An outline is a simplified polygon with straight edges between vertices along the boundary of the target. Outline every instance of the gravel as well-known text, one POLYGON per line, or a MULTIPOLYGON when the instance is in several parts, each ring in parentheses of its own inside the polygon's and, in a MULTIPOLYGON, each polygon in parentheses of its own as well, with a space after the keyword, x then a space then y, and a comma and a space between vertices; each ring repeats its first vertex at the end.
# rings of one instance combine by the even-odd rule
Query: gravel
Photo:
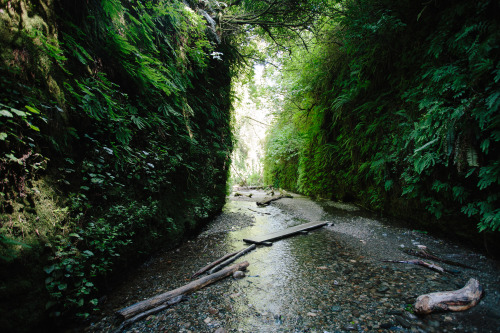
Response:
POLYGON ((270 247, 259 247, 236 262, 247 260, 251 263, 245 277, 237 279, 228 278, 189 295, 188 300, 133 324, 125 332, 334 332, 350 331, 369 332, 497 332, 500 325, 500 296, 498 263, 459 245, 412 230, 393 226, 352 205, 327 201, 314 201, 294 194, 294 199, 282 199, 267 207, 259 208, 254 203, 266 197, 263 191, 240 191, 244 196, 230 197, 222 214, 212 221, 197 238, 182 245, 178 249, 161 253, 124 278, 123 283, 108 293, 105 303, 101 304, 102 314, 81 330, 91 332, 111 332, 120 325, 113 320, 115 311, 139 301, 188 283, 193 272, 227 253, 244 248, 243 238, 279 230, 310 221, 329 221, 334 225, 276 242, 270 247), (445 312, 422 316, 412 314, 412 305, 419 294, 462 288, 470 277, 478 279, 485 291, 485 296, 477 306, 465 312, 445 312), (473 269, 466 269, 437 263, 447 268, 461 270, 459 275, 441 274, 419 266, 381 262, 385 259, 396 260, 412 259, 401 249, 416 249, 418 245, 424 245, 435 254, 446 259, 467 263, 473 269))

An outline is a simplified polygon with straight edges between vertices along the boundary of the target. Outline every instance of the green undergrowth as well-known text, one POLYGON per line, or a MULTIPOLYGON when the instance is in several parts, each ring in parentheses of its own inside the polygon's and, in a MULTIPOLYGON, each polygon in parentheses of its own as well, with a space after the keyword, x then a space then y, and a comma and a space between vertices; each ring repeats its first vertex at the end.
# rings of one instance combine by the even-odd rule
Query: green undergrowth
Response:
POLYGON ((9 331, 28 331, 48 316, 58 322, 77 317, 86 318, 100 309, 99 297, 108 280, 138 260, 160 248, 173 247, 220 210, 224 202, 232 142, 230 123, 230 75, 235 62, 234 51, 207 18, 215 17, 219 8, 216 2, 199 6, 178 1, 125 1, 111 0, 78 2, 61 0, 53 2, 12 1, 0 14, 2 22, 0 93, 0 256, 2 276, 0 309, 11 317, 2 316, 1 327, 9 331))
POLYGON ((500 103, 499 23, 493 13, 498 10, 498 3, 493 1, 446 1, 427 3, 362 0, 358 1, 338 1, 336 19, 324 21, 324 30, 318 34, 309 52, 297 50, 297 56, 288 64, 281 81, 286 97, 284 106, 268 138, 264 180, 268 183, 310 195, 357 202, 372 210, 409 219, 414 223, 453 234, 458 232, 463 238, 478 238, 478 230, 493 243, 500 227, 499 109, 500 103))

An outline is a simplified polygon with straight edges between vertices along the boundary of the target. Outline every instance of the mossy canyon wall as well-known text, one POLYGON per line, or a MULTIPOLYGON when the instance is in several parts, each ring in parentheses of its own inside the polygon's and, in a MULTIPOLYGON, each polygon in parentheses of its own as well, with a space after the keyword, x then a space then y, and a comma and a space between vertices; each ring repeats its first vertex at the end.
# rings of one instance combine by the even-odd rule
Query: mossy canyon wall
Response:
POLYGON ((218 29, 215 18, 219 9, 216 2, 148 1, 91 0, 87 1, 51 0, 27 1, 2 1, 0 8, 0 261, 0 325, 3 331, 31 331, 43 320, 49 325, 75 315, 85 318, 99 309, 99 289, 108 278, 139 258, 161 247, 174 245, 221 209, 224 202, 232 142, 230 127, 230 70, 234 61, 233 51, 218 29))

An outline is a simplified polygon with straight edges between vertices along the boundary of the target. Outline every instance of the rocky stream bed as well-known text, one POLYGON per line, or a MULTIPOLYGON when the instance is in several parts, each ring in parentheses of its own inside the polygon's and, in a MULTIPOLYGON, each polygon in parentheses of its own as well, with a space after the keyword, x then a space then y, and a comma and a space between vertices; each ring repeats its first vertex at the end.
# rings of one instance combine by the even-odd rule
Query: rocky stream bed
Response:
POLYGON ((424 232, 395 226, 383 220, 374 218, 356 206, 328 201, 317 201, 294 195, 294 199, 281 199, 264 208, 258 208, 255 202, 264 198, 264 191, 241 191, 245 196, 230 197, 222 213, 209 224, 201 234, 174 250, 160 253, 124 278, 124 282, 107 295, 102 306, 102 317, 96 319, 83 330, 89 332, 115 332, 119 326, 114 317, 115 311, 139 301, 186 284, 194 272, 223 255, 247 247, 242 239, 279 230, 311 221, 328 221, 334 224, 311 232, 275 242, 271 247, 260 246, 235 262, 247 260, 250 264, 244 279, 227 278, 193 293, 184 301, 121 330, 127 332, 347 332, 500 332, 500 267, 498 263, 457 244, 430 236, 424 232), (419 295, 437 291, 461 289, 470 278, 476 278, 484 288, 484 296, 478 305, 464 312, 444 312, 421 316, 412 314, 412 306, 419 295), (414 258, 405 253, 402 249, 416 249, 417 245, 424 245, 438 257, 470 265, 470 269, 436 263, 446 268, 460 270, 459 274, 441 274, 420 266, 382 262, 385 260, 405 260, 414 258))

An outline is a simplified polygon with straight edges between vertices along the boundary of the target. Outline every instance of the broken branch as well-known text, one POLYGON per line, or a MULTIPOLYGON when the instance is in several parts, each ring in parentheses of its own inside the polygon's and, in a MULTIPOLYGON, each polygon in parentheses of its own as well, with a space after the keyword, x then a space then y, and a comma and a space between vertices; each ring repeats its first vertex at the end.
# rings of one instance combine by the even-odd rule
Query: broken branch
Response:
POLYGON ((446 271, 451 273, 452 271, 445 270, 445 269, 439 266, 429 263, 425 262, 421 260, 413 259, 415 260, 383 260, 383 262, 398 263, 404 263, 408 264, 419 265, 430 269, 438 272, 443 273, 446 271))
POLYGON ((417 251, 409 249, 403 249, 402 251, 410 255, 422 258, 441 262, 451 265, 470 269, 474 269, 473 268, 464 264, 444 259, 442 259, 436 256, 431 254, 428 252, 424 250, 419 250, 417 251))

